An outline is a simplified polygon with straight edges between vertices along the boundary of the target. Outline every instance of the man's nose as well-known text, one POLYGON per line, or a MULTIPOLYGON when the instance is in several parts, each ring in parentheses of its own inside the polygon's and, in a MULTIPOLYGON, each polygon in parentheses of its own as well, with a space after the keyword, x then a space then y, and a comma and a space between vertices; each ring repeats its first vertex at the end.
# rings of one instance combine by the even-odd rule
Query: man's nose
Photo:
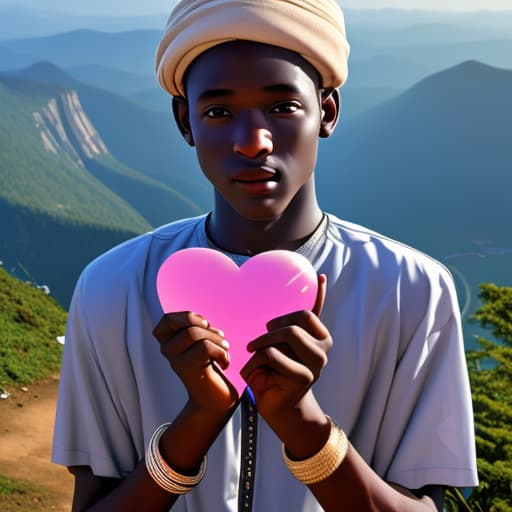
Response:
POLYGON ((240 116, 239 125, 236 129, 233 146, 233 150, 237 153, 251 159, 257 159, 272 153, 273 149, 272 133, 266 126, 262 115, 255 113, 247 113, 246 115, 240 116))

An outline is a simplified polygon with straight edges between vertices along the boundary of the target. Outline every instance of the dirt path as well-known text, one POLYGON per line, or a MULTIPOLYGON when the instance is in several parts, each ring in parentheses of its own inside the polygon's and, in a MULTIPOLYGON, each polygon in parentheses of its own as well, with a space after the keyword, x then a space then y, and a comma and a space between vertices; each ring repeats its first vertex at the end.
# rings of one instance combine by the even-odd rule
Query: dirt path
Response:
POLYGON ((52 490, 52 497, 48 499, 48 506, 44 509, 50 511, 69 512, 70 508, 72 487, 72 478, 66 469, 55 465, 50 462, 50 457, 58 380, 55 378, 29 387, 27 391, 10 388, 11 396, 6 400, 0 400, 0 474, 44 486, 52 490))

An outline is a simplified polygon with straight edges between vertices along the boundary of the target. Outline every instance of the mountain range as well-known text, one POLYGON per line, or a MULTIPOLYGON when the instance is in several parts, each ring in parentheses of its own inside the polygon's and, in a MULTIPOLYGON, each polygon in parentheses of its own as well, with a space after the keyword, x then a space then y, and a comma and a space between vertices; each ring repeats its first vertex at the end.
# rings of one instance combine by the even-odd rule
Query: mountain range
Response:
POLYGON ((167 14, 140 16, 95 16, 73 15, 69 13, 62 13, 41 9, 32 9, 14 5, 0 6, 0 39, 7 39, 46 36, 70 31, 85 28, 109 32, 119 32, 137 29, 155 29, 163 27, 167 18, 167 14))
MULTIPOLYGON (((414 9, 351 9, 343 8, 351 41, 356 42, 363 38, 403 44, 411 44, 428 41, 448 42, 486 39, 490 33, 498 37, 509 37, 512 20, 512 11, 483 11, 477 12, 421 11, 414 9)), ((149 29, 162 30, 169 14, 165 12, 159 15, 115 16, 89 16, 27 8, 13 5, 0 6, 0 39, 8 39, 45 36, 84 28, 108 32, 118 32, 149 29)))
POLYGON ((113 33, 90 30, 80 29, 74 31, 41 37, 0 41, 0 69, 7 70, 25 67, 38 61, 49 61, 61 67, 92 65, 99 65, 127 72, 137 73, 149 76, 154 76, 154 54, 161 35, 161 30, 141 30, 113 33))
POLYGON ((508 141, 512 133, 512 100, 509 93, 512 87, 512 71, 494 68, 472 60, 426 78, 400 95, 344 123, 332 139, 325 144, 319 166, 322 170, 321 190, 331 205, 339 204, 366 223, 371 222, 387 232, 392 222, 399 224, 401 233, 407 232, 415 244, 420 243, 419 232, 423 236, 431 229, 431 240, 439 243, 448 253, 460 250, 467 241, 466 232, 476 239, 489 237, 500 243, 512 243, 512 231, 506 230, 498 223, 489 224, 489 217, 498 219, 512 213, 510 198, 512 149, 508 141), (338 189, 329 185, 335 178, 340 185, 338 189), (383 208, 386 203, 394 208, 383 208))
MULTIPOLYGON (((49 285, 62 304, 66 305, 76 276, 85 263, 107 247, 161 223, 210 209, 212 194, 197 165, 194 150, 184 144, 172 121, 169 99, 153 82, 152 57, 160 32, 149 30, 115 34, 83 30, 36 39, 0 41, 0 67, 5 68, 0 78, 0 175, 6 185, 0 192, 1 228, 0 258, 18 274, 49 285), (45 112, 58 111, 68 142, 55 155, 46 141, 57 129, 42 131, 36 124, 50 117, 45 112), (96 134, 100 153, 87 157, 67 118, 78 118, 96 134), (1 55, 10 55, 11 71, 1 55), (67 114, 65 105, 75 105, 67 114), (61 200, 70 191, 68 202, 61 200)), ((361 223, 430 253, 450 267, 456 279, 464 312, 475 310, 478 283, 491 280, 507 286, 510 282, 511 231, 507 227, 512 214, 507 196, 510 189, 511 72, 488 64, 499 62, 512 69, 510 40, 492 41, 488 33, 481 33, 479 43, 461 41, 475 32, 475 25, 462 23, 450 39, 447 30, 438 27, 446 41, 437 45, 425 35, 413 38, 417 46, 403 45, 400 34, 412 31, 407 16, 386 11, 357 23, 360 36, 394 28, 397 34, 382 42, 368 37, 354 38, 350 79, 342 91, 342 117, 335 135, 321 144, 317 177, 319 194, 323 207, 339 216, 361 223), (479 54, 481 62, 463 60, 470 54, 479 54)))
POLYGON ((444 262, 457 276, 461 290, 465 288, 463 302, 470 300, 469 310, 474 310, 479 283, 489 280, 512 286, 512 277, 509 270, 512 251, 512 203, 509 198, 512 187, 512 148, 510 144, 512 111, 512 71, 494 68, 472 60, 427 77, 402 94, 341 124, 334 136, 322 145, 318 167, 318 188, 323 204, 342 217, 367 226, 423 250, 444 262))
MULTIPOLYGON (((415 36, 412 45, 408 31, 400 37, 395 32, 383 31, 380 38, 376 35, 374 26, 357 26, 350 38, 351 50, 350 81, 354 76, 354 84, 359 86, 408 87, 418 80, 428 75, 467 60, 474 59, 494 66, 512 68, 512 17, 508 32, 498 31, 485 33, 480 39, 442 41, 443 39, 415 36)), ((62 68, 99 66, 143 76, 154 81, 154 54, 163 30, 134 30, 126 32, 110 33, 94 30, 81 29, 49 36, 22 39, 0 40, 0 70, 19 69, 40 61, 49 61, 62 68)))

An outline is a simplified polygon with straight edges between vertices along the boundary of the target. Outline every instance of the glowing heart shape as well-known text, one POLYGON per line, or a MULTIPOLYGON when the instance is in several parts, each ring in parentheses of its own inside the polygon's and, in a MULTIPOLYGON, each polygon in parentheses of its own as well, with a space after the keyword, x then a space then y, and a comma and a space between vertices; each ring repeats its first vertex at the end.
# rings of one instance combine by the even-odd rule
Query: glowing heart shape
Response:
POLYGON ((282 250, 264 252, 252 257, 240 267, 224 254, 216 250, 204 248, 191 248, 178 251, 167 258, 158 271, 157 280, 157 293, 164 312, 192 311, 203 315, 212 326, 222 330, 230 344, 230 364, 225 374, 240 395, 247 385, 240 375, 240 371, 252 355, 246 349, 247 344, 267 331, 266 325, 271 319, 296 311, 313 309, 317 293, 317 278, 315 270, 306 258, 294 252, 282 250))

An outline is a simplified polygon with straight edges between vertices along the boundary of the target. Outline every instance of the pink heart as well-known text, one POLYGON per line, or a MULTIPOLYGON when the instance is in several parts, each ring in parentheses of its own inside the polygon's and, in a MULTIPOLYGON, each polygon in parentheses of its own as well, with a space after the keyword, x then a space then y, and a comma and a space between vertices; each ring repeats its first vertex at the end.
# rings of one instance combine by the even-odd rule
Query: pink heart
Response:
POLYGON ((230 365, 224 373, 240 395, 247 385, 240 375, 240 371, 252 355, 246 349, 247 344, 267 331, 266 325, 268 321, 291 312, 313 309, 317 293, 317 278, 315 270, 306 258, 294 252, 282 250, 263 252, 251 258, 239 267, 227 256, 216 250, 204 248, 191 248, 178 251, 167 258, 158 271, 156 287, 159 299, 164 312, 191 311, 202 314, 214 327, 222 330, 230 344, 230 365))

